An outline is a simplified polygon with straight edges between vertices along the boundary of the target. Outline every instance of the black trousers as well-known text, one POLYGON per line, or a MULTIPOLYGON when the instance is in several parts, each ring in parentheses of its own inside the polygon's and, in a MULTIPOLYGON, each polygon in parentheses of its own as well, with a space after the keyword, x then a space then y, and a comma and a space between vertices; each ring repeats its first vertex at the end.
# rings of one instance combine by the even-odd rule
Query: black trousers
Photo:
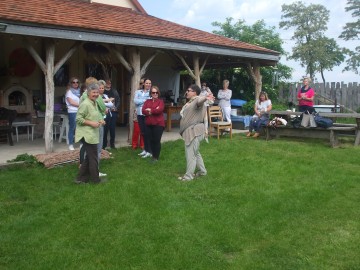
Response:
POLYGON ((109 112, 106 116, 106 120, 105 118, 106 125, 104 127, 103 148, 104 150, 107 146, 108 140, 108 133, 110 133, 110 146, 113 147, 115 143, 115 134, 116 124, 118 116, 118 112, 116 112, 112 111, 111 114, 109 112))
POLYGON ((81 141, 83 145, 82 144, 82 148, 86 151, 85 157, 80 167, 77 178, 78 181, 87 182, 91 181, 96 183, 100 183, 98 164, 98 144, 88 144, 83 138, 81 141))
POLYGON ((307 112, 307 111, 311 114, 316 111, 315 110, 313 107, 304 105, 305 106, 299 106, 299 111, 302 112, 307 112))
POLYGON ((150 142, 150 146, 152 151, 153 158, 158 159, 160 155, 161 147, 161 138, 163 133, 164 127, 156 125, 146 125, 146 137, 148 137, 150 142))
POLYGON ((151 144, 150 143, 150 139, 148 135, 147 134, 146 130, 147 128, 145 122, 145 116, 143 115, 137 115, 137 117, 141 133, 143 135, 144 141, 144 150, 147 152, 152 154, 151 144))

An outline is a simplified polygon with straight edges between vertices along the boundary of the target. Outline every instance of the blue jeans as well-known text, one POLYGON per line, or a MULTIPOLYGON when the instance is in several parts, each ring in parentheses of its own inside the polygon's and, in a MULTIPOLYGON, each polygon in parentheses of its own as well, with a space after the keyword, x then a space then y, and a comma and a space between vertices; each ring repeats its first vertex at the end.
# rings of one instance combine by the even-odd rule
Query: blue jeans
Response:
POLYGON ((269 121, 269 119, 267 118, 263 118, 253 117, 250 122, 249 128, 249 132, 252 132, 253 130, 258 133, 260 132, 261 128, 267 125, 269 121))
POLYGON ((78 113, 74 112, 76 113, 68 113, 69 125, 68 137, 69 145, 75 144, 74 143, 74 139, 76 124, 76 114, 78 113))

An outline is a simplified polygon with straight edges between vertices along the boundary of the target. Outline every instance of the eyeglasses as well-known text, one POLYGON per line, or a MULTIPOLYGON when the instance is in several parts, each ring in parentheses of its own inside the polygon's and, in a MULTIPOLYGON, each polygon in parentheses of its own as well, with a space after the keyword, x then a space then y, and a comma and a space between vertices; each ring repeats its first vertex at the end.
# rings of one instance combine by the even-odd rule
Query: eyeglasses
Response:
POLYGON ((158 92, 151 92, 151 94, 157 94, 158 96, 158 92))
POLYGON ((79 81, 72 81, 72 83, 77 83, 78 85, 79 81))
POLYGON ((195 92, 195 91, 191 89, 187 89, 186 92, 195 92))

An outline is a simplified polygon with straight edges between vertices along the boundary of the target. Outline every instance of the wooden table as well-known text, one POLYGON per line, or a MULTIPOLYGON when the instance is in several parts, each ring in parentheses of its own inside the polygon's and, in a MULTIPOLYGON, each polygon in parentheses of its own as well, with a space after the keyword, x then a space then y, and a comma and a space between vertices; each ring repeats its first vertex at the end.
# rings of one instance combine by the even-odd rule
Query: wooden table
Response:
POLYGON ((33 142, 34 128, 36 124, 33 124, 28 121, 23 121, 25 122, 13 122, 11 126, 15 128, 16 134, 17 142, 19 141, 18 136, 18 127, 26 127, 27 129, 28 140, 30 139, 30 135, 29 132, 31 127, 31 138, 33 142))
POLYGON ((172 121, 172 117, 171 117, 173 113, 179 113, 181 111, 182 107, 183 106, 174 106, 166 105, 165 108, 165 113, 167 114, 166 123, 166 131, 169 132, 171 131, 172 121))
MULTIPOLYGON (((350 132, 352 131, 355 136, 355 141, 354 145, 357 146, 360 144, 360 113, 337 113, 319 112, 318 115, 324 117, 330 118, 334 121, 334 126, 327 129, 315 128, 303 128, 306 132, 294 129, 295 132, 298 132, 298 135, 310 135, 307 137, 312 137, 312 135, 319 136, 314 133, 321 133, 320 130, 329 130, 331 136, 335 136, 334 141, 335 145, 337 142, 337 136, 336 138, 337 133, 346 132, 350 132), (346 124, 336 123, 336 121, 341 118, 349 118, 355 119, 356 123, 355 125, 350 124, 346 124)), ((269 115, 280 116, 293 116, 291 115, 299 116, 303 113, 300 112, 284 111, 271 110, 269 115)), ((291 133, 287 132, 286 134, 288 135, 291 133)))

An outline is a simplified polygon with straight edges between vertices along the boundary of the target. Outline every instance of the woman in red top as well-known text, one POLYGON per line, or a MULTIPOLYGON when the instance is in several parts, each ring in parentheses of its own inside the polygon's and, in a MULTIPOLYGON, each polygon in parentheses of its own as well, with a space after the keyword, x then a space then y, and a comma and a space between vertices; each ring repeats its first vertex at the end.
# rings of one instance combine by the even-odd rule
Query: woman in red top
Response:
POLYGON ((314 98, 315 94, 314 90, 310 87, 311 79, 307 77, 304 77, 303 82, 303 86, 300 90, 297 95, 297 99, 299 103, 299 110, 300 112, 304 112, 308 111, 309 113, 313 113, 314 111, 313 104, 314 106, 314 98))
POLYGON ((151 99, 146 100, 142 108, 142 114, 145 115, 146 133, 150 141, 150 145, 152 153, 152 162, 157 162, 160 154, 161 148, 161 139, 165 126, 165 122, 163 114, 164 110, 164 103, 162 99, 160 99, 160 92, 158 86, 152 86, 150 93, 151 95, 151 99))

